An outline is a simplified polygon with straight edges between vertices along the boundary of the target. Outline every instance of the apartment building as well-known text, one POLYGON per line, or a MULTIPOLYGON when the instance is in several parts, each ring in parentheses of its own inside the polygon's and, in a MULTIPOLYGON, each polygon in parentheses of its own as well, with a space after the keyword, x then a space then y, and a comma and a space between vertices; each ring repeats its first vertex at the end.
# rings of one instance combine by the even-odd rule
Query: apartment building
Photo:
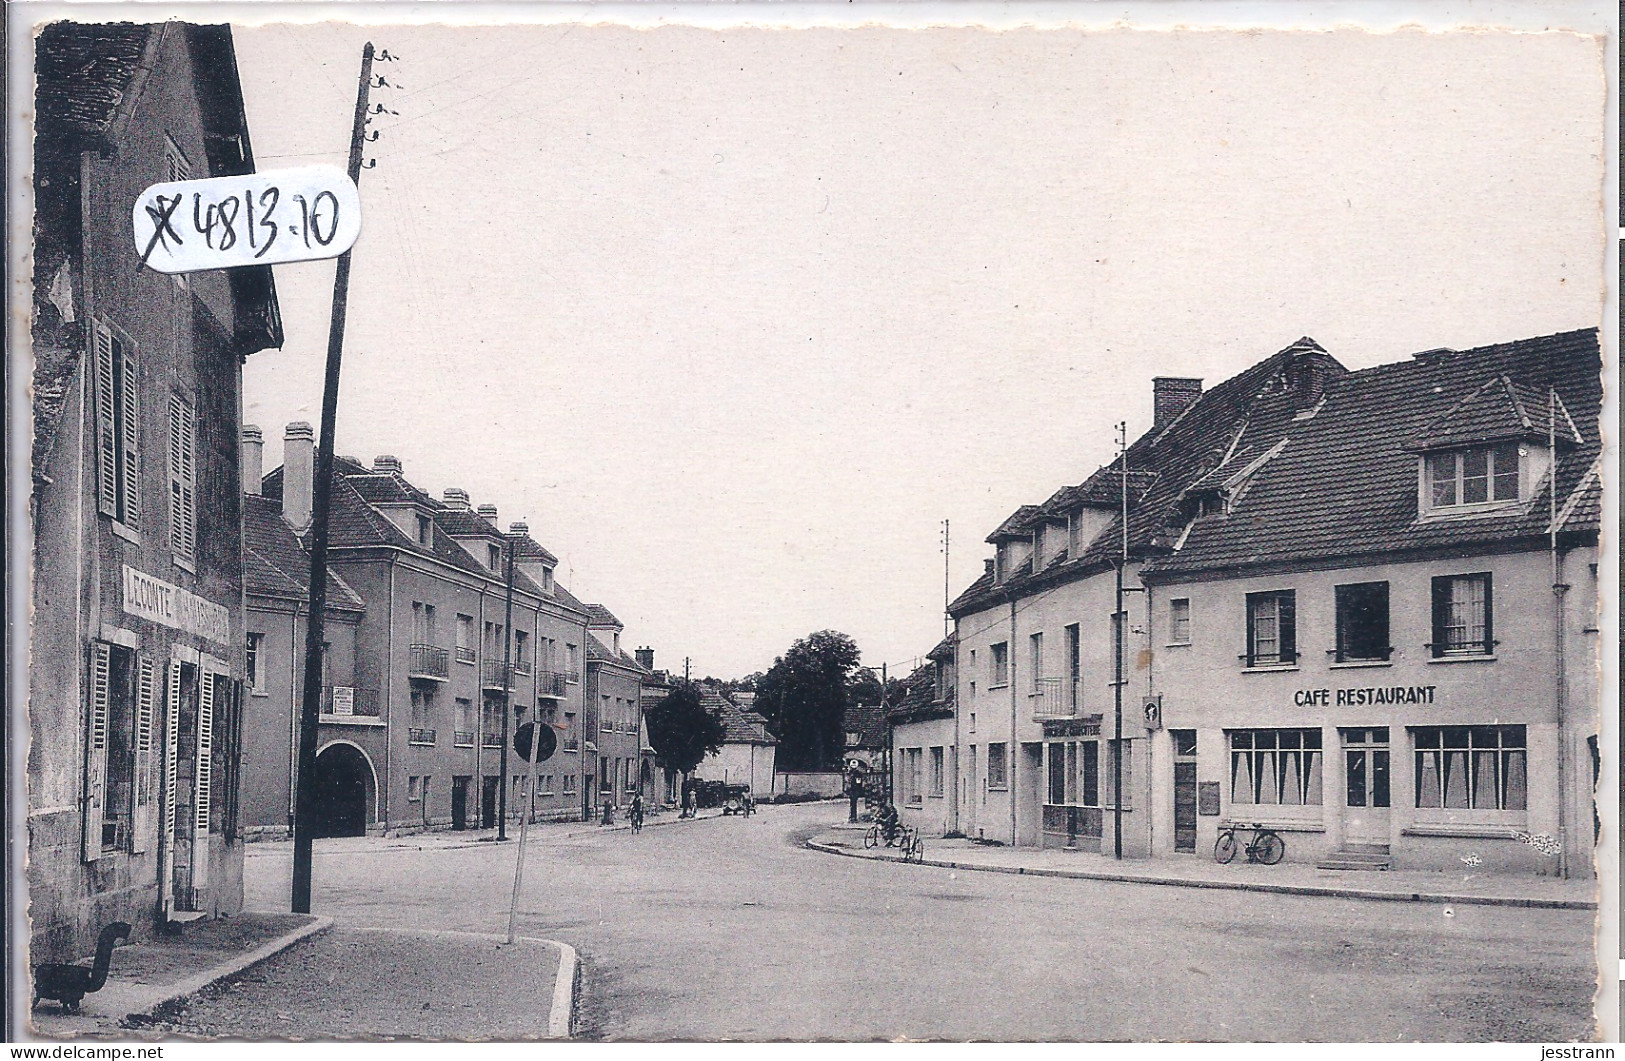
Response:
MULTIPOLYGON (((877 768, 889 767, 892 773, 892 800, 904 821, 930 836, 959 832, 960 741, 957 726, 954 641, 949 636, 927 653, 927 662, 908 675, 902 697, 887 713, 889 753, 877 768)), ((973 764, 967 764, 964 776, 979 776, 973 764)))
POLYGON ((652 767, 645 771, 647 741, 642 716, 642 680, 648 672, 621 648, 620 637, 625 626, 602 604, 588 604, 585 647, 586 673, 585 695, 591 714, 597 770, 584 791, 584 807, 601 811, 605 802, 621 808, 639 791, 645 791, 646 801, 654 794, 652 767))
POLYGON ((33 618, 30 632, 28 862, 33 960, 70 961, 92 950, 100 928, 117 919, 131 923, 137 940, 175 922, 237 912, 242 906, 242 844, 238 813, 240 707, 245 668, 239 453, 242 360, 283 340, 270 268, 244 268, 168 277, 143 266, 130 235, 130 206, 149 185, 167 180, 244 174, 254 170, 231 33, 225 26, 58 23, 44 27, 36 39, 35 242, 33 252, 33 618))
POLYGON ((1600 357, 1594 330, 1461 351, 1427 351, 1403 362, 1350 373, 1307 338, 1204 393, 1198 380, 1156 380, 1156 421, 1119 464, 1014 515, 988 537, 996 552, 983 576, 955 601, 960 831, 1011 842, 1150 856, 1208 855, 1221 825, 1261 821, 1286 836, 1288 857, 1334 866, 1472 867, 1568 874, 1589 873, 1596 738, 1595 554, 1600 506, 1600 357))

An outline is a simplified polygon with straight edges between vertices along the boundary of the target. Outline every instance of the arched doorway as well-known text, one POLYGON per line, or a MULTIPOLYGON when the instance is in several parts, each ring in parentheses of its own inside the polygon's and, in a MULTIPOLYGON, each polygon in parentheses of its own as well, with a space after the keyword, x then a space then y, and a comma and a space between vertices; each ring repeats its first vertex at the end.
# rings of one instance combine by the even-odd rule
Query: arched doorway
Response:
POLYGON ((335 743, 321 750, 316 759, 314 779, 317 822, 314 835, 318 837, 365 836, 374 789, 372 768, 364 753, 353 744, 335 743))

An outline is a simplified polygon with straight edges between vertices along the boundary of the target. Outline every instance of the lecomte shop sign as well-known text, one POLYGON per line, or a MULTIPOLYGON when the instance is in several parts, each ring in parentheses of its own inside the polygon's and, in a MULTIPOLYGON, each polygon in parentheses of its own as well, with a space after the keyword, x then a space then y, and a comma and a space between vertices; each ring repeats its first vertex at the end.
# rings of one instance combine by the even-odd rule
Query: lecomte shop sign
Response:
POLYGON ((226 645, 231 644, 229 611, 225 607, 126 565, 123 569, 123 608, 128 613, 226 645))
POLYGON ((142 263, 162 273, 175 273, 321 259, 339 256, 354 244, 360 232, 361 212, 358 189, 345 172, 330 166, 313 166, 234 176, 159 183, 149 187, 136 198, 132 213, 134 242, 142 263))

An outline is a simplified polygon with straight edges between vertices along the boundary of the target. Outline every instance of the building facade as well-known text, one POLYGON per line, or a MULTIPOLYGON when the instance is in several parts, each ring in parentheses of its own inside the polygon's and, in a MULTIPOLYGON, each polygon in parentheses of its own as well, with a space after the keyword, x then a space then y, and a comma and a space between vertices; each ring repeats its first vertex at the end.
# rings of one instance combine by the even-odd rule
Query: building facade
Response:
POLYGON ((748 785, 754 799, 766 799, 774 794, 777 740, 767 728, 765 719, 755 712, 742 710, 727 693, 714 685, 701 683, 699 687, 705 709, 722 722, 724 729, 723 743, 718 751, 707 755, 694 769, 693 777, 702 780, 748 785))
POLYGON ((1205 393, 1197 380, 1157 380, 1157 421, 1117 465, 1014 515, 988 538, 997 551, 982 577, 955 601, 960 795, 946 827, 1007 842, 1151 856, 1209 855, 1221 826, 1262 822, 1286 836, 1288 857, 1334 867, 1496 868, 1570 875, 1589 873, 1596 746, 1595 551, 1600 500, 1599 361, 1596 332, 1576 332, 1467 351, 1429 351, 1404 362, 1351 373, 1306 339, 1205 393))
POLYGON ((626 806, 645 784, 644 763, 647 745, 642 712, 642 681, 647 671, 620 647, 622 623, 601 604, 589 604, 586 642, 586 699, 596 758, 596 773, 588 778, 583 807, 601 812, 606 803, 618 808, 626 806))
POLYGON ((875 768, 891 770, 892 801, 905 822, 928 835, 959 834, 959 788, 961 781, 954 670, 955 646, 950 636, 933 648, 927 662, 907 677, 902 698, 887 714, 890 754, 875 768))
POLYGON ((245 662, 238 441, 242 358, 282 341, 270 269, 254 268, 171 277, 145 268, 130 238, 130 206, 148 185, 169 180, 253 172, 230 29, 176 23, 159 26, 55 23, 36 40, 34 355, 34 617, 31 635, 28 871, 34 961, 64 961, 88 953, 104 924, 123 919, 140 939, 168 922, 236 912, 242 905, 242 851, 238 812, 240 713, 245 662))

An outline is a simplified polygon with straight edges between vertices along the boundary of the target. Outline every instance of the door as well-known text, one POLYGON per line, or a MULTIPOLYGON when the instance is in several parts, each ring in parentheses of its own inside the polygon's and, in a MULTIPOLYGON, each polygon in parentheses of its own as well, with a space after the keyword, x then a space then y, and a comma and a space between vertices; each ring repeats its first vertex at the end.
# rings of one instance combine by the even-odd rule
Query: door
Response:
POLYGON ((500 781, 498 776, 484 776, 481 795, 481 816, 480 823, 483 828, 495 827, 497 823, 497 814, 498 792, 500 781))
POLYGON ((1176 852, 1194 852, 1196 847, 1197 807, 1196 736, 1195 730, 1170 730, 1174 755, 1174 826, 1175 848, 1176 852))
POLYGON ((467 830, 468 792, 471 776, 454 776, 452 785, 451 802, 452 825, 455 830, 467 830))
POLYGON ((1345 840, 1350 844, 1388 845, 1389 841, 1390 770, 1389 731, 1387 727, 1342 729, 1345 775, 1345 840))

